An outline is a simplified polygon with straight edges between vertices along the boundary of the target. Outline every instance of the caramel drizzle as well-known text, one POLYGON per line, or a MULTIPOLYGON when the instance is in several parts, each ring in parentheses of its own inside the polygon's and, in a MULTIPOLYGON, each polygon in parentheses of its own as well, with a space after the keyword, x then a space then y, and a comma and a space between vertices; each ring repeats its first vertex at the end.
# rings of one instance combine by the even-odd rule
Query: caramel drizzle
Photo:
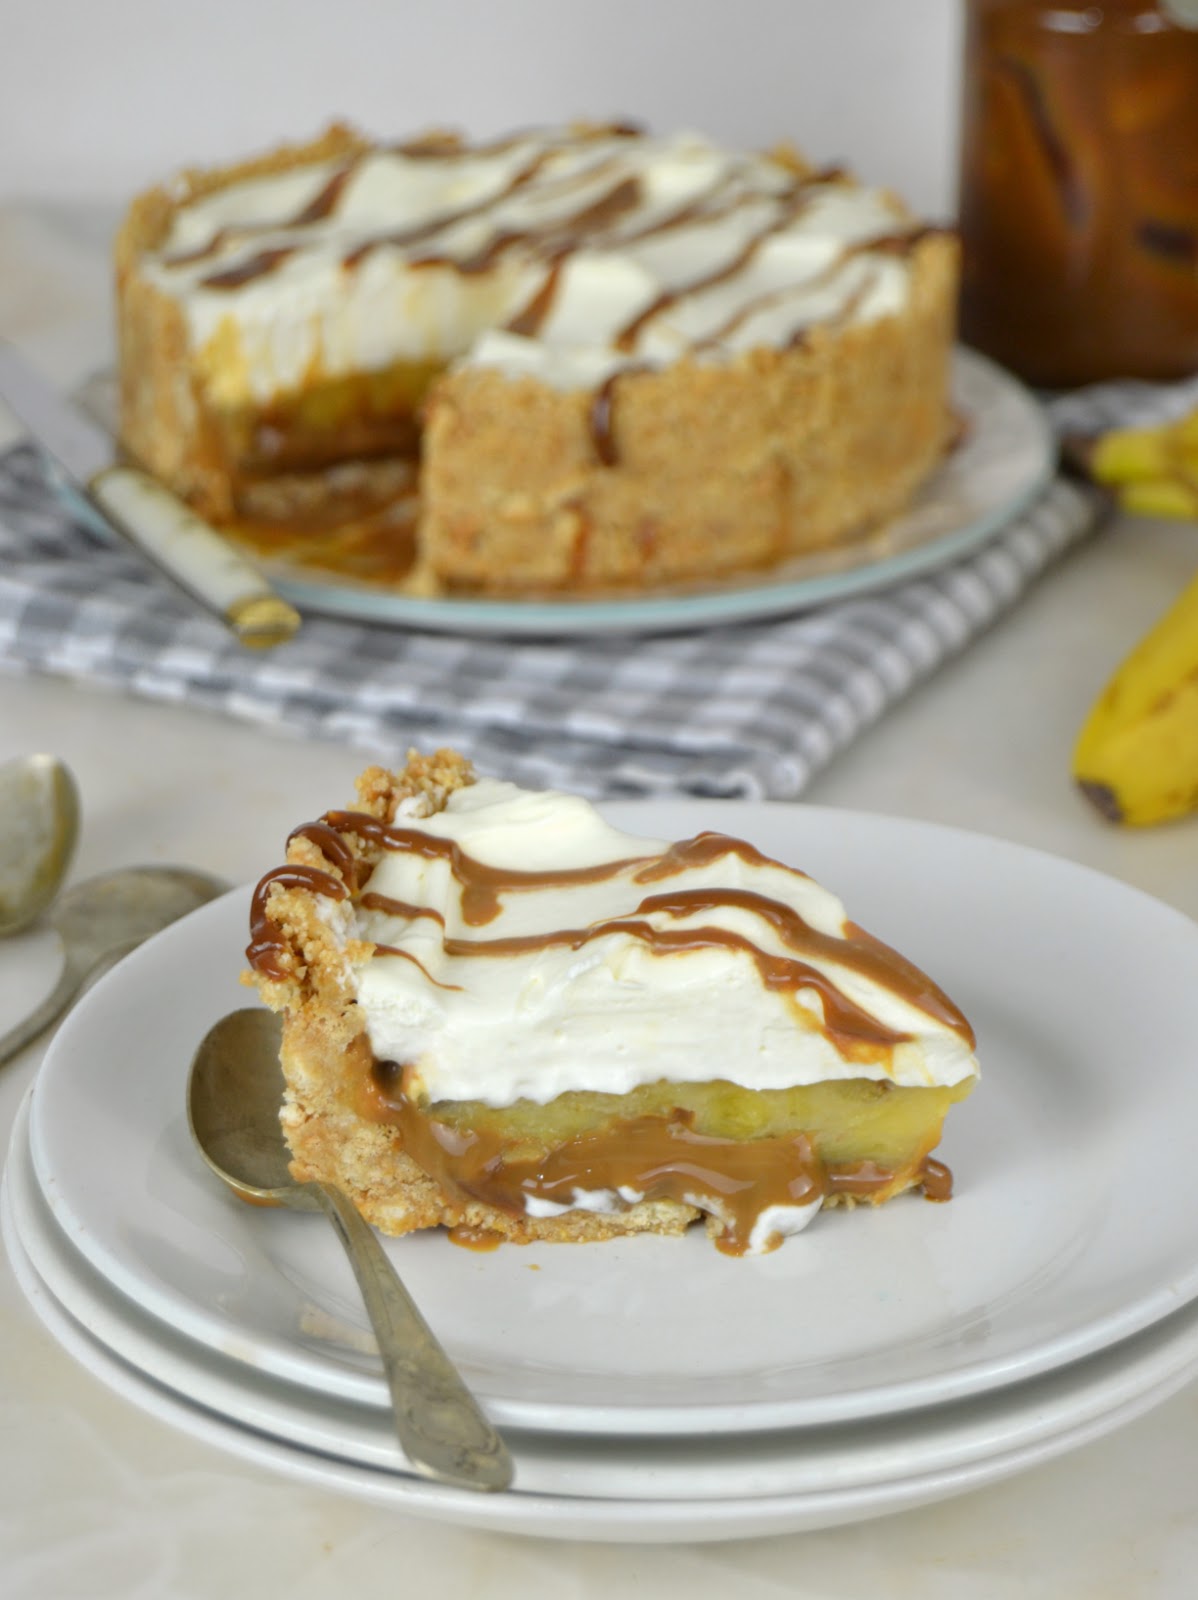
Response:
MULTIPOLYGON (((537 228, 503 230, 472 255, 462 259, 436 253, 409 262, 411 267, 445 265, 471 276, 488 270, 502 255, 517 245, 536 248, 550 261, 571 255, 585 236, 600 242, 619 218, 639 206, 643 187, 638 177, 625 175, 607 192, 569 216, 549 219, 537 228)), ((787 226, 810 199, 814 190, 837 178, 818 174, 800 179, 779 198, 779 211, 730 263, 678 288, 664 292, 617 333, 616 348, 629 350, 645 325, 671 305, 739 274, 766 238, 787 226)), ((424 244, 465 221, 484 217, 527 185, 553 155, 571 146, 565 139, 543 147, 494 194, 422 223, 366 239, 343 257, 343 266, 352 270, 375 249, 388 245, 403 249, 424 244)), ((282 233, 311 226, 334 214, 344 189, 362 160, 356 156, 332 174, 318 193, 297 213, 267 226, 254 223, 230 224, 218 230, 204 246, 165 259, 168 267, 189 265, 213 255, 229 241, 263 232, 282 233)), ((622 246, 696 222, 715 219, 736 209, 737 200, 723 200, 733 180, 726 174, 706 191, 674 212, 619 235, 622 246)), ((245 261, 201 280, 202 288, 235 289, 276 269, 299 246, 287 244, 261 250, 245 261)), ((499 154, 520 144, 519 135, 486 145, 472 146, 448 140, 390 147, 408 159, 451 159, 499 154)), ((587 186, 614 158, 552 182, 546 190, 587 186)), ((638 137, 631 128, 616 124, 581 137, 585 143, 602 136, 638 137)), ((899 249, 906 235, 895 233, 892 247, 899 249)))
POLYGON ((674 289, 664 291, 619 330, 612 342, 618 350, 630 351, 644 327, 664 311, 684 300, 734 278, 750 264, 766 240, 786 228, 812 200, 808 184, 801 184, 789 194, 779 206, 777 214, 762 226, 728 262, 674 289))
POLYGON ((867 237, 850 246, 846 253, 852 255, 867 253, 883 254, 903 258, 910 256, 919 245, 929 238, 955 239, 959 236, 956 229, 944 225, 926 224, 906 230, 897 230, 886 234, 867 237))
MULTIPOLYGON (((310 202, 292 216, 267 224, 257 222, 231 223, 219 228, 205 244, 195 249, 163 258, 166 267, 180 267, 194 264, 218 252, 227 242, 265 232, 282 233, 314 224, 334 215, 346 185, 361 164, 362 156, 356 155, 335 171, 310 202)), ((483 145, 469 146, 453 135, 388 147, 395 153, 407 159, 444 160, 501 154, 520 143, 522 136, 517 134, 483 145)), ((462 209, 451 217, 436 219, 413 233, 417 238, 439 230, 495 203, 494 196, 477 205, 462 209)), ((547 152, 543 152, 513 182, 513 188, 535 173, 544 162, 547 152)), ((404 242, 404 235, 390 236, 400 243, 404 242)))
POLYGON ((406 960, 417 968, 428 983, 434 986, 447 991, 462 992, 463 986, 456 984, 443 982, 433 977, 424 965, 413 953, 401 948, 385 945, 376 945, 373 954, 383 956, 392 956, 406 960))
MULTIPOLYGON (((457 133, 449 131, 391 145, 389 149, 409 159, 435 159, 450 160, 500 155, 533 137, 543 137, 541 131, 534 128, 503 135, 487 143, 470 144, 457 133)), ((641 125, 627 120, 617 121, 573 129, 571 142, 578 144, 592 143, 607 137, 632 139, 642 137, 645 131, 641 125)), ((559 141, 557 148, 563 148, 566 141, 559 141)))
POLYGON ((653 858, 640 857, 586 867, 529 872, 486 865, 467 855, 456 841, 409 828, 387 824, 365 813, 340 811, 327 813, 324 821, 338 831, 351 833, 386 850, 403 851, 430 859, 444 859, 461 888, 462 919, 470 926, 481 926, 494 920, 502 912, 502 894, 600 882, 653 858))
MULTIPOLYGON (((447 267, 465 276, 483 274, 514 248, 534 251, 550 268, 531 300, 506 324, 509 332, 532 338, 540 332, 558 293, 561 265, 586 239, 597 245, 612 237, 613 225, 641 204, 643 186, 636 176, 620 176, 610 190, 566 216, 548 219, 537 227, 501 229, 473 253, 461 258, 434 248, 436 239, 461 223, 486 217, 530 182, 555 153, 605 136, 639 137, 632 125, 615 124, 546 144, 494 194, 414 226, 366 238, 341 258, 344 269, 354 271, 375 249, 433 246, 428 253, 408 260, 409 268, 447 267)), ((821 187, 842 180, 837 168, 798 178, 776 199, 776 213, 727 263, 685 284, 661 292, 616 333, 614 347, 629 354, 647 325, 673 306, 739 275, 751 262, 766 239, 788 227, 821 187)), ((233 238, 262 231, 278 233, 305 228, 335 213, 344 186, 362 158, 356 157, 335 173, 301 212, 264 230, 253 224, 229 225, 199 250, 168 258, 165 265, 180 266, 206 258, 233 238)), ((726 215, 737 208, 733 174, 725 174, 704 193, 666 216, 620 232, 617 241, 621 248, 655 235, 726 215)), ((587 422, 597 460, 609 468, 620 462, 615 435, 615 402, 619 383, 629 375, 650 369, 639 363, 614 372, 593 392, 587 422)), ((296 243, 262 249, 245 261, 201 279, 201 288, 233 290, 271 273, 301 247, 296 243)), ((520 143, 519 134, 475 148, 452 137, 390 147, 408 159, 453 159, 502 153, 520 143)), ((700 348, 712 348, 779 294, 773 290, 752 298, 722 328, 700 341, 700 348)), ((891 234, 850 248, 845 255, 872 248, 892 254, 908 253, 929 228, 891 234)), ((605 168, 619 163, 615 157, 548 183, 546 193, 590 185, 605 168)), ((807 330, 801 323, 785 341, 791 348, 803 343, 807 330)), ((859 292, 841 313, 842 320, 862 298, 859 292)))
MULTIPOLYGON (((598 939, 623 933, 660 956, 717 948, 738 951, 753 960, 765 989, 791 996, 809 988, 821 997, 824 1032, 849 1059, 865 1059, 912 1037, 881 1022, 839 989, 812 960, 853 971, 956 1032, 973 1048, 974 1034, 963 1014, 919 968, 851 922, 840 938, 814 929, 793 907, 753 891, 729 887, 674 890, 644 897, 631 915, 605 920, 585 927, 487 939, 442 937, 443 952, 451 958, 506 958, 552 948, 581 949, 598 939), (708 925, 687 928, 655 927, 648 917, 690 918, 731 906, 767 922, 791 954, 776 956, 735 930, 708 925)), ((469 927, 483 927, 500 916, 504 894, 592 884, 630 873, 634 882, 646 886, 734 853, 750 866, 780 866, 746 841, 709 831, 679 843, 658 857, 636 857, 582 867, 529 872, 487 865, 469 856, 455 840, 384 822, 366 813, 336 811, 292 833, 316 844, 347 881, 312 867, 287 865, 266 876, 258 887, 252 912, 251 966, 276 978, 284 975, 278 959, 286 939, 265 914, 266 895, 274 881, 343 899, 358 882, 358 865, 343 836, 348 834, 379 848, 446 862, 459 887, 462 919, 469 927)), ((405 919, 432 918, 445 928, 442 913, 369 891, 359 898, 362 908, 405 919)))
MULTIPOLYGON (((293 229, 313 226, 333 214, 339 202, 343 190, 358 168, 360 158, 355 158, 334 173, 317 193, 296 215, 272 225, 268 231, 284 233, 293 229)), ((265 231, 259 223, 230 223, 218 229, 205 244, 194 249, 164 258, 164 265, 171 268, 195 264, 214 255, 228 243, 239 238, 250 237, 265 231)), ((205 287, 237 287, 236 283, 215 284, 206 278, 201 285, 205 287)), ((263 252, 253 260, 261 261, 268 252, 263 252)), ((272 270, 273 264, 263 270, 272 270)))
POLYGON ((506 326, 507 331, 520 336, 532 338, 540 331, 552 308, 559 287, 562 265, 562 261, 554 263, 538 289, 523 309, 510 319, 506 326))
MULTIPOLYGON (((823 269, 808 279, 789 287, 766 293, 746 303, 696 345, 695 349, 706 349, 715 347, 760 312, 772 305, 780 304, 800 293, 807 293, 831 282, 843 269, 847 262, 857 251, 855 246, 841 252, 823 269)), ((862 289, 857 289, 850 295, 835 316, 837 322, 845 320, 861 297, 862 289)), ((797 334, 805 333, 805 325, 801 323, 788 330, 787 342, 793 342, 797 334)))
POLYGON ((628 377, 652 370, 647 364, 639 363, 619 369, 608 376, 593 393, 588 414, 588 429, 597 458, 605 466, 615 466, 620 458, 615 436, 615 402, 618 386, 628 377))
POLYGON ((555 232, 564 235, 559 248, 566 250, 573 249, 578 234, 603 232, 626 213, 637 208, 641 202, 643 191, 642 181, 637 176, 626 176, 618 181, 606 192, 567 218, 554 219, 543 231, 551 241, 555 232))
MULTIPOLYGON (((280 234, 314 225, 334 214, 347 183, 360 166, 361 156, 357 156, 333 173, 315 196, 298 213, 267 225, 256 223, 229 224, 217 230, 205 245, 164 259, 167 267, 182 267, 207 259, 233 240, 266 232, 280 234)), ((416 226, 368 239, 344 257, 343 265, 351 269, 375 248, 389 244, 401 248, 424 242, 462 222, 491 211, 529 182, 543 167, 551 151, 548 147, 538 153, 497 193, 416 226)), ((558 219, 557 227, 600 226, 639 202, 640 190, 638 181, 625 179, 609 194, 581 209, 576 218, 558 219), (630 182, 636 186, 634 195, 627 190, 630 182)), ((259 252, 247 261, 200 281, 205 288, 236 288, 272 270, 299 246, 289 246, 259 252)), ((499 154, 521 142, 516 137, 481 147, 434 145, 395 146, 396 152, 408 158, 445 159, 451 156, 499 154)), ((567 177, 571 186, 593 179, 595 169, 567 177)), ((462 271, 483 270, 477 266, 461 266, 462 271)), ((518 235, 512 234, 507 243, 514 243, 518 235)))
POLYGON ((297 864, 287 864, 267 873, 257 885, 251 904, 250 921, 251 941, 246 950, 246 958, 253 969, 269 979, 282 981, 293 975, 281 958, 291 953, 291 944, 283 930, 267 913, 267 901, 274 886, 286 889, 298 888, 339 901, 348 898, 349 890, 336 876, 319 868, 297 864))
POLYGON ((652 883, 675 875, 680 871, 705 867, 731 853, 749 866, 778 868, 792 876, 809 879, 809 875, 798 869, 788 867, 766 855, 747 841, 712 830, 705 830, 690 839, 673 843, 660 857, 652 858, 634 875, 637 883, 652 883))
POLYGON ((272 272, 295 253, 299 246, 292 245, 265 249, 236 265, 209 275, 201 280, 200 287, 211 290, 230 290, 238 288, 272 272))
POLYGON ((344 189, 360 165, 360 156, 356 158, 334 173, 320 191, 284 226, 288 228, 311 226, 331 216, 338 206, 344 189))
POLYGON ((548 1150, 529 1156, 500 1133, 455 1127, 417 1105, 406 1091, 404 1070, 394 1061, 374 1065, 372 1115, 398 1128, 404 1150, 459 1208, 477 1200, 515 1217, 525 1217, 529 1197, 572 1208, 577 1191, 603 1191, 618 1199, 618 1190, 632 1190, 646 1201, 669 1200, 710 1210, 724 1225, 716 1244, 725 1254, 740 1255, 748 1249, 756 1220, 769 1206, 808 1206, 832 1194, 876 1199, 909 1178, 922 1183, 929 1198, 948 1199, 952 1176, 944 1165, 927 1156, 899 1174, 867 1161, 847 1167, 826 1166, 805 1132, 738 1140, 696 1133, 692 1113, 678 1108, 669 1115, 646 1115, 591 1128, 548 1150))
POLYGON ((812 927, 793 907, 748 889, 683 889, 647 898, 638 908, 638 913, 688 917, 731 906, 740 908, 771 926, 789 949, 853 970, 878 986, 893 989, 896 969, 902 973, 904 996, 924 1012, 975 1043, 969 1022, 943 991, 913 964, 851 922, 845 924, 845 937, 826 934, 812 927))
MULTIPOLYGON (((448 229, 461 223, 484 215, 524 187, 543 168, 550 151, 541 151, 513 175, 502 189, 473 203, 406 229, 386 233, 367 239, 342 258, 345 269, 354 269, 374 250, 387 246, 403 249, 422 244, 448 229)), ((456 266, 463 272, 469 269, 449 257, 429 257, 408 263, 412 266, 436 264, 456 266)))
POLYGON ((731 175, 725 174, 714 183, 675 211, 645 222, 636 228, 616 230, 612 242, 622 248, 662 234, 680 229, 692 223, 713 222, 734 213, 740 202, 734 193, 729 196, 734 181, 731 175))
POLYGON ((288 837, 287 844, 301 837, 311 842, 340 873, 347 888, 353 893, 359 886, 359 863, 343 835, 324 821, 317 821, 295 828, 288 837))
MULTIPOLYGON (((535 247, 543 259, 564 260, 578 247, 581 237, 598 217, 609 221, 637 203, 640 190, 639 180, 624 178, 595 200, 587 202, 574 214, 548 219, 537 228, 516 228, 500 230, 473 254, 463 257, 435 253, 409 261, 409 267, 447 266, 466 276, 489 271, 503 255, 517 247, 535 247)), ((561 181, 565 188, 583 187, 594 179, 593 171, 571 175, 561 181)))
MULTIPOLYGON (((549 933, 484 940, 445 939, 444 948, 449 957, 515 957, 555 947, 578 951, 599 939, 622 935, 635 939, 657 957, 719 949, 741 952, 754 962, 765 990, 790 995, 807 988, 819 993, 824 1012, 822 1032, 850 1059, 868 1058, 877 1048, 888 1049, 912 1036, 908 1033, 890 1028, 841 993, 832 980, 806 962, 790 957, 776 956, 762 950, 747 936, 715 925, 684 929, 659 929, 639 914, 600 922, 583 929, 555 930, 549 933)), ((661 897, 651 897, 638 908, 638 913, 660 909, 654 902, 661 897)), ((713 907, 722 902, 713 897, 713 907)))
MULTIPOLYGON (((576 246, 578 233, 606 225, 640 202, 640 181, 624 176, 599 197, 583 204, 574 214, 548 219, 538 228, 502 230, 471 256, 459 257, 437 251, 409 260, 409 267, 447 266, 467 276, 487 270, 507 251, 517 245, 540 246, 543 256, 566 255, 576 246)), ((411 227, 368 238, 343 258, 343 265, 351 270, 376 248, 387 246, 403 249, 434 243, 438 236, 467 221, 484 218, 527 186, 561 146, 539 150, 501 189, 474 202, 411 227)), ((614 158, 548 181, 541 196, 559 195, 594 183, 597 177, 615 164, 614 158)))
POLYGON ((431 906, 421 906, 372 891, 362 894, 360 905, 364 910, 375 911, 383 915, 409 921, 424 919, 436 921, 443 929, 445 925, 445 918, 441 911, 431 906))

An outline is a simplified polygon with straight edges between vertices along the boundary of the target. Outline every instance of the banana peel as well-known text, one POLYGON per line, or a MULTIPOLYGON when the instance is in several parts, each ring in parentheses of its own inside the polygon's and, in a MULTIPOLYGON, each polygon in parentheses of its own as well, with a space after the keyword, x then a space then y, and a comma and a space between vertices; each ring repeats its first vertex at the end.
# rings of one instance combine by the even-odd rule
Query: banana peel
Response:
POLYGON ((1124 661, 1093 706, 1078 736, 1072 759, 1072 774, 1086 797, 1109 820, 1135 827, 1152 825, 1198 811, 1198 575, 1124 661))

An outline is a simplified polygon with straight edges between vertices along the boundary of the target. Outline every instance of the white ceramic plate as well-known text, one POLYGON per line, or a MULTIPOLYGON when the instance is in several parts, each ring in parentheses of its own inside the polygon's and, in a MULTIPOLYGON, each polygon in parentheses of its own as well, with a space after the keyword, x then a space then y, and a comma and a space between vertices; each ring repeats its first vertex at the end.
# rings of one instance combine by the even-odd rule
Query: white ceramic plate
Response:
MULTIPOLYGON (((701 1439, 612 1439, 507 1431, 517 1470, 517 1493, 632 1501, 672 1499, 698 1501, 809 1495, 882 1486, 920 1474, 971 1471, 988 1461, 1070 1440, 1078 1429, 1122 1418, 1130 1406, 1159 1397, 1165 1385, 1185 1383, 1198 1369, 1198 1308, 1190 1306, 1126 1341, 1064 1368, 984 1396, 867 1422, 701 1439)), ((389 1472, 408 1471, 385 1412, 321 1395, 246 1367, 166 1328, 119 1294, 74 1250, 44 1205, 27 1149, 27 1103, 16 1119, 5 1180, 9 1225, 34 1272, 61 1308, 98 1342, 143 1376, 232 1422, 306 1450, 389 1472)))
MULTIPOLYGON (((420 598, 269 561, 264 563, 278 591, 308 612, 439 632, 529 636, 670 631, 762 619, 885 588, 968 555, 1014 518, 1049 481, 1056 457, 1055 439, 1040 405, 1014 378, 979 354, 960 348, 953 357, 953 398, 970 431, 904 514, 850 545, 793 560, 763 576, 756 573, 716 585, 695 586, 641 598, 542 601, 420 598)), ((113 407, 105 379, 94 379, 84 402, 110 423, 113 407)), ((73 508, 95 525, 96 514, 60 483, 73 508)))
POLYGON ((743 1499, 591 1499, 548 1493, 480 1494, 451 1489, 308 1450, 235 1423, 153 1381, 117 1355, 64 1310, 39 1279, 11 1225, 6 1193, 0 1193, 0 1228, 16 1278, 49 1333, 91 1373, 138 1407, 186 1434, 242 1460, 297 1480, 409 1514, 476 1528, 555 1539, 624 1542, 714 1541, 819 1530, 918 1507, 991 1484, 1101 1438, 1167 1399, 1190 1379, 1183 1369, 1100 1416, 1033 1444, 993 1453, 961 1469, 906 1473, 883 1483, 854 1488, 835 1487, 809 1494, 775 1494, 743 1499))
MULTIPOLYGON (((930 970, 977 1025, 985 1081, 950 1117, 944 1154, 958 1176, 958 1196, 944 1207, 910 1196, 875 1212, 830 1213, 772 1256, 729 1260, 695 1230, 684 1240, 637 1238, 585 1249, 542 1246, 473 1255, 432 1232, 388 1243, 401 1272, 475 1390, 502 1424, 573 1432, 738 1432, 867 1417, 978 1393, 1055 1368, 1144 1328, 1198 1294, 1198 1239, 1189 1223, 1190 1142, 1198 1105, 1191 1044, 1198 1030, 1198 925, 1158 902, 1084 868, 1008 844, 923 824, 801 806, 689 802, 633 802, 606 808, 621 827, 658 836, 686 836, 714 822, 807 869, 843 894, 852 916, 930 970)), ((30 1123, 33 1158, 44 1195, 75 1245, 121 1292, 188 1335, 257 1367, 332 1395, 383 1405, 385 1393, 351 1275, 317 1218, 246 1208, 215 1184, 189 1145, 182 1105, 191 1051, 213 1019, 247 999, 237 983, 248 893, 240 890, 167 930, 99 983, 59 1031, 37 1080, 30 1123)))

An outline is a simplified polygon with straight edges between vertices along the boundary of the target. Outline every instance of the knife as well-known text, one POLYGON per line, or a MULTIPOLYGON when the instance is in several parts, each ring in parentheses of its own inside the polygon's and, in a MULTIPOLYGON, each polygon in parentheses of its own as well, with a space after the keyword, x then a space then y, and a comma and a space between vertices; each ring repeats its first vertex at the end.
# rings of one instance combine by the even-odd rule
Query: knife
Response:
POLYGON ((298 611, 273 591, 260 571, 215 530, 156 479, 135 466, 120 463, 112 436, 55 392, 7 342, 0 340, 0 395, 38 443, 50 453, 71 482, 103 519, 192 599, 225 623, 244 646, 266 649, 292 638, 301 623, 298 611))

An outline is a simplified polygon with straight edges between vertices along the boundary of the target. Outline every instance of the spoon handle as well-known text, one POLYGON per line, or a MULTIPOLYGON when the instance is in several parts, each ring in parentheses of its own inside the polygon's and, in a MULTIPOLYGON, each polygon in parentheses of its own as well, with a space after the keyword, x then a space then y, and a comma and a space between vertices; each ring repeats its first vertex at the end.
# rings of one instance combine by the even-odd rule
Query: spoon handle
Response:
POLYGON ((86 985, 98 978, 136 947, 137 939, 110 948, 98 959, 88 963, 73 959, 69 947, 63 967, 53 990, 22 1022, 0 1037, 0 1066, 7 1063, 64 1014, 86 985))
POLYGON ((503 1490, 511 1484, 515 1470, 507 1449, 420 1313, 375 1234, 343 1192, 315 1182, 310 1186, 335 1228, 353 1267, 378 1343, 392 1399, 394 1417, 400 1442, 412 1466, 426 1477, 470 1489, 503 1490))
POLYGON ((64 967, 53 990, 22 1022, 0 1037, 0 1065, 5 1064, 31 1043, 66 1010, 81 988, 85 976, 68 962, 64 967))

